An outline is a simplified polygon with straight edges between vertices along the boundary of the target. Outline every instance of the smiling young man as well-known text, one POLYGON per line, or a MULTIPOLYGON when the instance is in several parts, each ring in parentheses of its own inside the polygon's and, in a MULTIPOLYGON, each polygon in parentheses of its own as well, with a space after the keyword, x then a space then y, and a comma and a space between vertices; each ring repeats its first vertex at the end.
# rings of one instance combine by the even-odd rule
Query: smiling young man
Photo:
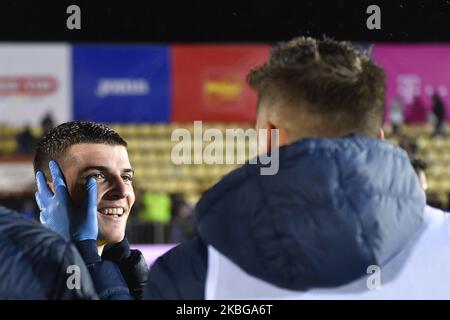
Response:
MULTIPOLYGON (((34 169, 37 174, 38 186, 42 190, 48 187, 56 194, 54 182, 55 171, 60 171, 63 176, 64 184, 73 207, 81 208, 88 198, 86 187, 87 182, 91 178, 95 179, 97 192, 97 215, 98 236, 96 244, 98 253, 103 260, 113 261, 118 265, 132 295, 136 298, 141 298, 148 269, 143 256, 138 250, 130 250, 125 233, 127 220, 135 200, 132 183, 133 179, 133 171, 128 157, 127 144, 120 135, 113 130, 103 125, 87 121, 71 121, 63 124, 49 131, 38 143, 34 160, 34 169), (49 167, 49 161, 53 161, 53 173, 49 167)), ((60 224, 51 229, 59 233, 68 240, 73 240, 67 229, 60 224)), ((59 213, 55 211, 43 217, 46 224, 53 223, 59 213)), ((43 200, 37 197, 38 203, 43 210, 43 200)), ((79 215, 84 214, 79 210, 79 215)))
POLYGON ((78 143, 71 146, 66 150, 65 154, 58 163, 63 171, 69 193, 74 203, 81 204, 85 197, 85 185, 88 178, 92 177, 97 181, 98 201, 98 219, 99 233, 98 250, 101 255, 104 245, 108 243, 117 243, 123 240, 125 235, 126 222, 135 199, 132 185, 133 173, 128 157, 127 151, 124 145, 112 145, 100 143, 78 143))

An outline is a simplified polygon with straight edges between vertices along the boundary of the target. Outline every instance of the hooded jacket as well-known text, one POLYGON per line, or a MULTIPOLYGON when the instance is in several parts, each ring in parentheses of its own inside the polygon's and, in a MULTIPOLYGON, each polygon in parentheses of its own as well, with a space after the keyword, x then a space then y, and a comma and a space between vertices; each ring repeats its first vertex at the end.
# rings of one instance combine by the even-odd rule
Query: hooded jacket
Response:
POLYGON ((25 218, 14 212, 0 206, 0 300, 8 299, 13 300, 71 299, 99 299, 96 292, 89 273, 82 259, 74 245, 68 242, 52 231, 30 219, 25 218), (75 278, 79 275, 78 280, 75 278))
MULTIPOLYGON (((157 260, 150 270, 146 297, 165 299, 248 299, 307 298, 304 294, 324 290, 332 290, 330 297, 346 297, 337 289, 357 284, 367 284, 368 270, 375 268, 384 269, 395 261, 396 272, 390 271, 386 281, 394 280, 399 271, 411 267, 405 252, 413 250, 418 242, 425 252, 427 246, 432 248, 432 242, 418 240, 430 224, 424 219, 425 196, 405 151, 387 142, 354 134, 335 139, 307 138, 279 148, 279 172, 274 175, 260 175, 261 165, 247 164, 232 172, 204 194, 196 208, 199 236, 176 247, 157 260)), ((437 233, 445 236, 438 241, 450 240, 450 235, 442 218, 437 233)), ((440 251, 433 251, 436 256, 446 252, 443 246, 440 251)), ((436 278, 435 285, 446 286, 436 278)), ((419 268, 434 268, 431 263, 419 268)), ((405 286, 405 279, 395 286, 405 286)))

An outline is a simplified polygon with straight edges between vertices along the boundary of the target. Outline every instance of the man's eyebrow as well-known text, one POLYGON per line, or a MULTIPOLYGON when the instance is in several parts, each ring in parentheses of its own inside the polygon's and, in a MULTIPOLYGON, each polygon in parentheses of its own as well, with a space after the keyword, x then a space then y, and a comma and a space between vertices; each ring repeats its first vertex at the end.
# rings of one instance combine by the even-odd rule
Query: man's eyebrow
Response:
MULTIPOLYGON (((110 169, 108 167, 104 166, 89 166, 82 170, 82 172, 84 172, 94 170, 103 171, 108 172, 110 169)), ((120 171, 127 173, 129 173, 130 172, 134 174, 134 170, 131 168, 125 168, 120 171)))

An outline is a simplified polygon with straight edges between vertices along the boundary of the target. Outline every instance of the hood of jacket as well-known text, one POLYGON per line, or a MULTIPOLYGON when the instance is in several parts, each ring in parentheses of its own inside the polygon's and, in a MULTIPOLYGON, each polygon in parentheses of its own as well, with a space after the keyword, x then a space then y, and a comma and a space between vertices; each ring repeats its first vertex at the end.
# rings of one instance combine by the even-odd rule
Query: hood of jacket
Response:
POLYGON ((208 245, 212 245, 248 273, 283 288, 297 290, 344 285, 366 274, 370 265, 383 266, 402 249, 421 225, 425 206, 425 196, 405 151, 387 142, 354 134, 339 139, 307 138, 279 148, 279 171, 274 175, 261 175, 261 164, 246 164, 232 172, 204 194, 196 208, 200 236, 208 245))

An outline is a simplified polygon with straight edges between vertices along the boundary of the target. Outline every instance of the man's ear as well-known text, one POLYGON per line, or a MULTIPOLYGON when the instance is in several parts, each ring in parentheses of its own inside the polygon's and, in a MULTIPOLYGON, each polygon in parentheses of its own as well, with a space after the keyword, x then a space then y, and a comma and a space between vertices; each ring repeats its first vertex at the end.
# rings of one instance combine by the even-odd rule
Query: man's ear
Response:
POLYGON ((272 138, 272 134, 271 134, 273 129, 277 129, 277 128, 273 123, 269 122, 267 122, 265 128, 266 130, 267 128, 267 142, 266 140, 267 150, 270 150, 273 146, 278 146, 279 142, 277 141, 273 141, 272 138))
POLYGON ((264 143, 265 149, 264 150, 260 150, 260 154, 262 152, 267 152, 267 150, 271 150, 273 147, 278 148, 284 145, 289 143, 289 139, 288 139, 286 131, 282 128, 280 128, 275 124, 269 121, 266 121, 263 125, 258 128, 259 129, 265 129, 266 131, 266 140, 262 143, 264 143), (276 130, 276 134, 274 131, 274 136, 272 136, 272 130, 276 130))
POLYGON ((46 171, 42 171, 45 177, 48 188, 49 186, 50 191, 54 193, 55 192, 54 187, 54 185, 52 180, 51 173, 48 169, 46 173, 46 171))
POLYGON ((384 140, 385 139, 384 130, 381 128, 380 128, 377 134, 377 138, 380 140, 384 140))
POLYGON ((267 152, 267 150, 270 150, 271 143, 270 132, 270 124, 266 121, 261 121, 261 119, 258 119, 256 126, 256 131, 258 142, 258 154, 262 154, 267 152), (262 133, 266 133, 265 135, 262 133))

